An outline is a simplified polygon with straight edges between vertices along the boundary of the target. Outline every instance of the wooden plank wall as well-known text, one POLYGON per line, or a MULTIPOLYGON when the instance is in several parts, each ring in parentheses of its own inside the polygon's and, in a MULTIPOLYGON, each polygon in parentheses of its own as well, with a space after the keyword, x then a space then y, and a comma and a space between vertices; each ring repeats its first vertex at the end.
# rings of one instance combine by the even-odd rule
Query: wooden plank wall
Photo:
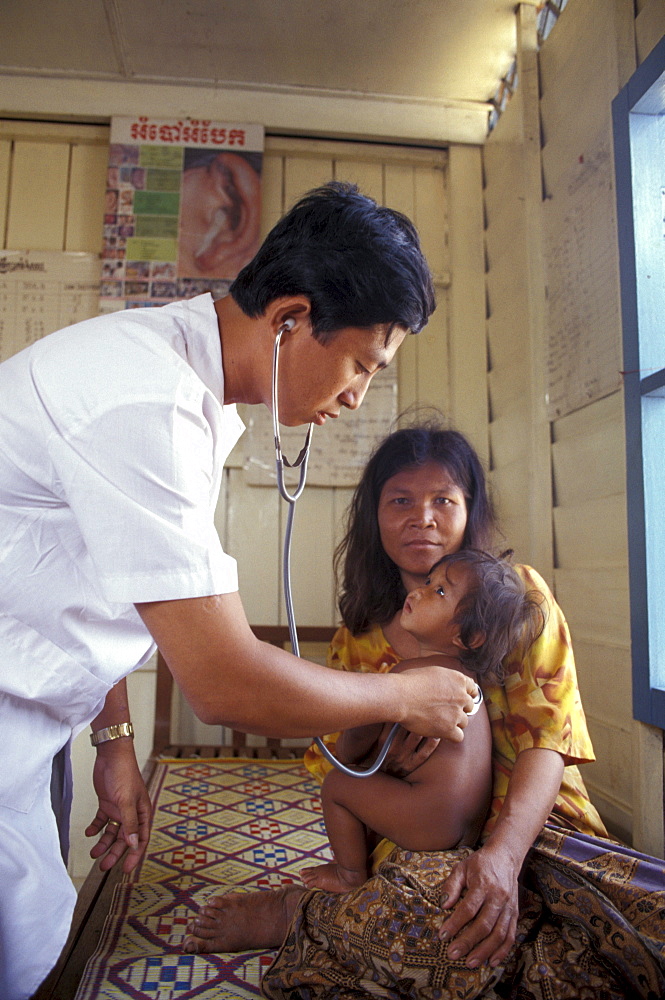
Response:
POLYGON ((548 454, 549 436, 544 400, 542 324, 543 320, 543 271, 540 232, 540 198, 539 127, 537 105, 536 9, 523 5, 518 9, 519 67, 519 87, 484 148, 485 194, 485 240, 487 264, 487 329, 489 360, 488 388, 491 461, 490 483, 508 544, 515 549, 516 557, 533 563, 547 580, 552 580, 552 542, 548 531, 543 529, 551 517, 551 485, 548 454))
POLYGON ((485 334, 485 252, 483 236, 482 151, 478 147, 452 146, 449 151, 449 244, 451 281, 448 299, 449 323, 448 355, 449 359, 450 416, 456 427, 466 435, 473 444, 487 469, 489 464, 488 400, 487 383, 487 344, 485 334))
MULTIPOLYGON (((634 70, 636 48, 643 59, 665 30, 665 9, 647 0, 638 6, 637 21, 631 0, 570 0, 538 56, 540 96, 522 70, 531 63, 533 14, 524 4, 518 10, 520 87, 484 148, 490 403, 491 473, 508 539, 520 556, 546 572, 571 626, 584 704, 598 760, 582 770, 590 791, 610 828, 643 849, 663 855, 662 735, 632 720, 626 520, 623 400, 620 390, 550 423, 544 415, 544 370, 547 329, 542 251, 549 235, 570 209, 571 197, 565 183, 566 172, 593 143, 604 140, 611 146, 610 102, 634 70), (543 142, 535 142, 534 113, 543 142)), ((618 295, 618 250, 615 246, 606 280, 618 295)), ((620 324, 603 334, 620 343, 620 324)), ((607 199, 609 218, 615 216, 612 190, 607 199)))
MULTIPOLYGON (((449 409, 447 288, 450 280, 446 199, 447 153, 443 150, 424 150, 307 140, 267 138, 264 162, 262 226, 264 234, 299 195, 330 178, 350 180, 381 202, 404 211, 416 222, 436 281, 439 306, 427 330, 412 339, 402 348, 398 369, 400 410, 420 404, 449 409)), ((108 127, 7 121, 0 122, 0 242, 5 249, 41 249, 98 252, 100 247, 109 132, 108 127)), ((281 586, 281 554, 286 514, 275 490, 247 486, 239 448, 227 467, 216 520, 225 548, 238 557, 242 593, 249 620, 260 625, 284 622, 281 586)), ((300 500, 293 546, 294 599, 299 623, 325 625, 336 621, 331 559, 351 490, 310 487, 300 500)), ((80 832, 95 814, 89 778, 94 754, 84 733, 73 747, 77 789, 73 808, 70 871, 78 882, 89 870, 88 846, 80 832)), ((154 663, 129 677, 140 764, 147 758, 151 745, 154 693, 154 663)), ((220 742, 220 727, 203 727, 177 699, 174 707, 175 737, 185 741, 220 742)), ((459 169, 456 185, 461 192, 470 186, 459 169)), ((466 246, 465 222, 460 222, 459 242, 466 246)), ((459 252, 465 267, 470 253, 459 252)), ((456 307, 463 319, 464 306, 456 307)), ((479 189, 473 193, 479 205, 479 189)))
MULTIPOLYGON (((589 786, 605 818, 622 837, 632 836, 632 729, 630 685, 630 615, 627 566, 623 402, 619 392, 553 422, 552 441, 554 542, 557 555, 555 578, 557 594, 566 610, 579 661, 580 682, 598 761, 584 770, 589 786)), ((545 201, 543 206, 544 236, 555 232, 570 206, 565 176, 581 155, 589 157, 593 145, 611 135, 611 100, 634 70, 634 21, 632 3, 626 0, 604 4, 597 0, 588 5, 573 4, 566 18, 562 17, 541 54, 541 116, 545 142, 542 155, 545 201)), ((611 257, 609 283, 619 303, 618 244, 611 257)), ((616 327, 605 331, 608 344, 622 342, 618 309, 616 327)), ((615 219, 614 191, 607 191, 606 217, 615 219)))
POLYGON ((108 128, 103 126, 83 126, 12 121, 0 121, 0 240, 2 248, 99 252, 100 247, 108 150, 108 128))

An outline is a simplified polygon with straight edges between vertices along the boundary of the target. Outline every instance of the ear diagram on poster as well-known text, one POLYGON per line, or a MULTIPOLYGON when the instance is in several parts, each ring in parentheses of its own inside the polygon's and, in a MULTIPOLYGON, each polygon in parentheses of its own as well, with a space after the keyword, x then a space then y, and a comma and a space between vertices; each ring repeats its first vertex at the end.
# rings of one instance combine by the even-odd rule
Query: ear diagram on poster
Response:
POLYGON ((202 120, 176 120, 117 117, 112 119, 103 234, 101 308, 103 312, 144 305, 156 305, 210 291, 215 298, 225 294, 231 281, 255 254, 260 242, 261 178, 264 137, 262 125, 232 125, 202 120))

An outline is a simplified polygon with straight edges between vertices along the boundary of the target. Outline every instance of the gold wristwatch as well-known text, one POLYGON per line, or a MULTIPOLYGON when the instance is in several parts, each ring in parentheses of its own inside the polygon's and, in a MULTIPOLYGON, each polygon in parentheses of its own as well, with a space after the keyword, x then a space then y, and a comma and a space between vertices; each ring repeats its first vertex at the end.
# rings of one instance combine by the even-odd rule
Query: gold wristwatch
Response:
POLYGON ((92 745, 96 746, 102 743, 124 737, 134 737, 134 732, 132 722, 123 722, 91 733, 90 740, 92 745))

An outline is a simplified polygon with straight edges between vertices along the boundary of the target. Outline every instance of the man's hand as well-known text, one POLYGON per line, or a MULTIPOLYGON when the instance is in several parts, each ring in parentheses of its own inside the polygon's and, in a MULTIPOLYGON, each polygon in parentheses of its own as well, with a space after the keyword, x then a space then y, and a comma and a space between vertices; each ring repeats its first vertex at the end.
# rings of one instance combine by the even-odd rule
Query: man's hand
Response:
POLYGON ((448 739, 452 742, 461 742, 478 689, 474 680, 457 670, 441 666, 423 666, 438 663, 436 655, 411 660, 401 661, 400 666, 403 671, 396 676, 405 686, 402 704, 409 707, 401 721, 402 726, 411 732, 422 736, 448 739))
POLYGON ((131 738, 123 738, 98 745, 92 780, 100 803, 95 817, 85 831, 87 837, 97 836, 104 829, 103 835, 90 851, 92 859, 102 858, 98 866, 104 871, 110 869, 124 857, 122 869, 126 874, 134 870, 145 851, 149 837, 152 811, 149 796, 139 770, 131 738))
POLYGON ((238 593, 140 604, 136 608, 161 651, 179 687, 201 721, 266 736, 295 737, 334 732, 393 721, 422 736, 461 741, 477 689, 474 681, 460 672, 437 665, 446 659, 438 655, 407 661, 415 668, 401 673, 337 671, 303 660, 256 638, 249 627, 238 593))

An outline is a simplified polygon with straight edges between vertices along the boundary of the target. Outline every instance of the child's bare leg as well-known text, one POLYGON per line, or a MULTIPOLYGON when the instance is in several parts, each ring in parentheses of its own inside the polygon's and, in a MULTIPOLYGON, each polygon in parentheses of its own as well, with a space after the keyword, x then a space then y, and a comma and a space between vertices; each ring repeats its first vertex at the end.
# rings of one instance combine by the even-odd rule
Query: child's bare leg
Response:
POLYGON ((356 779, 335 770, 326 775, 322 793, 325 822, 336 862, 300 873, 308 887, 321 887, 331 891, 344 891, 363 883, 367 877, 366 827, 408 850, 419 851, 447 850, 458 844, 471 825, 475 826, 477 815, 482 817, 487 806, 485 771, 476 766, 477 775, 445 764, 448 756, 455 765, 460 757, 453 752, 458 744, 450 745, 454 750, 439 749, 419 770, 417 781, 392 777, 380 771, 368 778, 356 779))
POLYGON ((368 876, 368 853, 365 824, 347 807, 345 793, 349 782, 359 781, 334 770, 326 776, 322 789, 323 812, 327 833, 336 860, 322 865, 303 869, 300 874, 304 883, 310 888, 319 888, 327 891, 343 893, 363 884, 368 876))

